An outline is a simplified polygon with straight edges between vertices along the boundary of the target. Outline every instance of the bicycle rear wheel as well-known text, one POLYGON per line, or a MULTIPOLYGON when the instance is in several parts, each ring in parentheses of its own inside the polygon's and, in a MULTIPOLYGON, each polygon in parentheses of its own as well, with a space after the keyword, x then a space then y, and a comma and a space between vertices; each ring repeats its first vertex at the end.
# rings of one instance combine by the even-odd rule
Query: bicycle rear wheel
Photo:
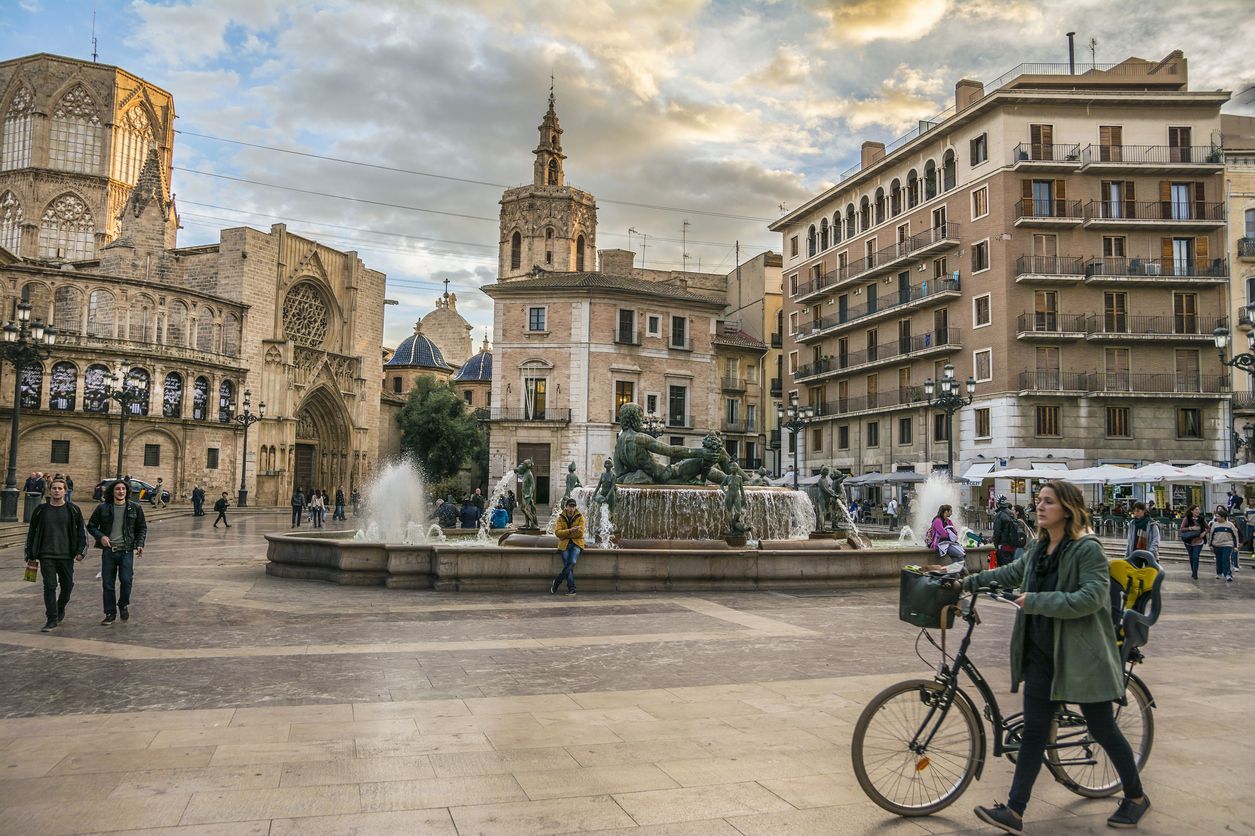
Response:
POLYGON ((932 814, 946 807, 959 797, 973 779, 976 769, 980 732, 978 719, 967 700, 956 697, 944 713, 938 706, 946 689, 932 680, 909 680, 890 686, 875 697, 862 712, 854 730, 851 753, 855 774, 864 792, 881 808, 901 816, 920 816, 932 814), (911 740, 929 741, 912 749, 911 740))
MULTIPOLYGON (((1090 736, 1083 717, 1079 712, 1065 709, 1052 724, 1050 743, 1060 747, 1047 749, 1046 764, 1056 779, 1078 795, 1093 798, 1111 796, 1121 787, 1121 781, 1105 751, 1090 736)), ((1126 688, 1127 706, 1114 705, 1116 724, 1131 746, 1139 772, 1143 769, 1152 748, 1154 735, 1153 713, 1148 694, 1135 680, 1128 678, 1126 688)))

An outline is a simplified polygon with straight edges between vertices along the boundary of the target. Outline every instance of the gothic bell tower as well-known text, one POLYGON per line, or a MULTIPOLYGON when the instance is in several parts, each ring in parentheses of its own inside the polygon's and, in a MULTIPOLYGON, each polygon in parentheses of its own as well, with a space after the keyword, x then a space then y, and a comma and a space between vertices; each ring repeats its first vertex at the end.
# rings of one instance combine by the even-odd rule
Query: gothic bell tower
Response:
POLYGON ((499 281, 533 275, 537 271, 556 273, 591 271, 596 269, 596 204, 592 195, 566 184, 564 166, 566 157, 561 146, 562 129, 556 112, 554 91, 551 86, 547 110, 539 127, 539 142, 533 153, 535 157, 533 184, 507 189, 500 202, 499 281))

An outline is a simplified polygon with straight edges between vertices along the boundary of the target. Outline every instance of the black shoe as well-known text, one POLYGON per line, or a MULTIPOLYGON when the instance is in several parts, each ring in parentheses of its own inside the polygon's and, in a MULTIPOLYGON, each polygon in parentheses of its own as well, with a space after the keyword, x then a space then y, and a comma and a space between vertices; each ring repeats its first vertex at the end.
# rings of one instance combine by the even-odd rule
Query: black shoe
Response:
POLYGON ((976 807, 974 811, 976 816, 983 822, 1009 833, 1021 833, 1023 829, 1022 817, 1016 815, 1010 808, 1000 803, 996 803, 991 807, 976 807))
POLYGON ((103 626, 112 626, 115 621, 116 617, 115 613, 107 613, 100 623, 102 627, 103 626))
POLYGON ((577 595, 577 593, 575 589, 569 589, 566 593, 567 596, 573 596, 577 595))
POLYGON ((1139 821, 1150 808, 1149 797, 1143 796, 1142 802, 1138 803, 1124 797, 1117 810, 1107 821, 1107 826, 1115 828, 1136 828, 1139 821))
POLYGON ((549 590, 551 594, 556 594, 558 590, 559 586, 559 582, 555 580, 551 585, 550 590, 549 590))
POLYGON ((58 622, 54 619, 51 618, 47 620, 45 625, 41 628, 41 632, 49 632, 53 630, 58 626, 58 622))
POLYGON ((120 606, 120 616, 122 621, 129 621, 129 608, 125 606, 120 606))
POLYGON ((63 622, 65 615, 64 610, 58 610, 57 618, 56 620, 58 625, 63 622))

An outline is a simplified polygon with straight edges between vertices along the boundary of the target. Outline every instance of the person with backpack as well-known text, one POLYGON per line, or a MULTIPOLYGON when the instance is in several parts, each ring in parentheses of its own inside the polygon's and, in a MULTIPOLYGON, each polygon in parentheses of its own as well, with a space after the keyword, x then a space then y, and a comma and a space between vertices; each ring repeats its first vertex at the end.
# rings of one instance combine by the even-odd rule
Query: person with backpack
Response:
POLYGON ((940 559, 945 561, 962 560, 967 556, 964 547, 960 544, 957 529, 951 518, 952 514, 952 506, 945 504, 940 506, 937 513, 932 522, 926 540, 928 548, 937 550, 940 559))
POLYGON ((102 551, 102 566, 101 570, 104 617, 100 624, 107 627, 113 626, 119 613, 123 622, 130 620, 129 610, 134 574, 134 558, 143 556, 147 527, 144 513, 140 504, 132 500, 129 482, 116 480, 109 490, 106 500, 101 502, 93 512, 87 524, 87 530, 102 551), (119 578, 121 582, 120 596, 117 587, 119 578))
POLYGON ((227 528, 231 527, 226 518, 226 512, 230 504, 228 498, 228 492, 224 491, 216 502, 213 509, 217 512, 213 527, 217 528, 219 522, 222 522, 227 528))
POLYGON ((1192 579, 1197 579, 1201 552, 1206 541, 1205 522, 1199 505, 1192 505, 1187 511, 1180 524, 1178 534, 1187 552, 1189 560, 1192 579))
POLYGON ((1207 539, 1211 544, 1216 561, 1216 580, 1224 578, 1230 583, 1233 579, 1234 566, 1237 562, 1237 549, 1239 535, 1237 528, 1230 519, 1228 509, 1222 505, 1218 505, 1215 510, 1215 514, 1207 529, 1207 539))
POLYGON ((295 487, 290 500, 292 514, 291 527, 296 528, 300 527, 305 506, 307 501, 305 495, 299 487, 295 487))
POLYGON ((1008 498, 1003 495, 998 497, 996 502, 997 512, 994 518, 992 540, 995 547, 995 567, 1006 565, 1013 561, 1017 549, 1022 548, 1026 542, 1024 531, 1017 522, 1008 498))
POLYGON ((1160 541, 1160 529, 1158 524, 1151 519, 1146 503, 1139 501, 1133 504, 1126 545, 1125 559, 1129 559, 1134 551, 1141 550, 1149 551, 1158 562, 1158 553, 1160 541))

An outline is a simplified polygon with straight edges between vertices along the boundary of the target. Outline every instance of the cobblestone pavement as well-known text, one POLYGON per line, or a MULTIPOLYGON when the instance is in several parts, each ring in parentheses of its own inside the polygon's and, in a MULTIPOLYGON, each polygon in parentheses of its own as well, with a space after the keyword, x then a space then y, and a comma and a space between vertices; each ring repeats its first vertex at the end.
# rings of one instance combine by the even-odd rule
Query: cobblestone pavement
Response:
MULTIPOLYGON (((102 628, 97 551, 77 568, 77 586, 62 628, 45 635, 38 586, 21 581, 18 552, 12 548, 0 589, 0 830, 7 835, 128 831, 150 834, 513 834, 576 832, 667 834, 951 833, 981 831, 971 806, 1005 798, 1012 770, 1008 761, 988 762, 983 778, 944 814, 907 821, 882 812, 860 792, 850 768, 849 741, 858 712, 878 689, 908 676, 928 675, 936 652, 916 657, 914 631, 896 619, 896 589, 799 593, 547 595, 476 595, 346 588, 266 577, 262 533, 287 528, 280 515, 238 516, 229 531, 189 517, 154 522, 137 574, 131 621, 102 628)), ((1154 805, 1141 830, 1166 834, 1254 833, 1255 691, 1255 567, 1230 584, 1191 579, 1176 565, 1169 567, 1166 614, 1154 631, 1143 673, 1157 700, 1154 751, 1144 777, 1154 805)), ((1101 833, 1115 802, 1077 798, 1043 772, 1025 830, 1030 833, 1101 833)), ((1010 613, 988 606, 973 654, 1008 707, 1006 653, 1010 613)))

